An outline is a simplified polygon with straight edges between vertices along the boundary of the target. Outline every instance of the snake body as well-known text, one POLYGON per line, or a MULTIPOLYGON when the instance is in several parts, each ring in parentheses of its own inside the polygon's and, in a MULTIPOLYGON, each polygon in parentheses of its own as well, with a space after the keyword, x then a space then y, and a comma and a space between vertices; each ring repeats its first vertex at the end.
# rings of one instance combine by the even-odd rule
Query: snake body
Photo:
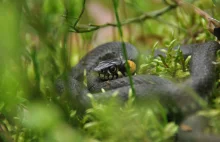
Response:
MULTIPOLYGON (((154 98, 160 100, 161 104, 168 108, 172 108, 176 107, 180 112, 182 117, 183 115, 186 120, 180 119, 181 124, 187 124, 197 119, 199 123, 199 120, 203 121, 205 120, 198 116, 194 116, 195 112, 202 109, 199 102, 193 95, 198 94, 198 96, 205 100, 206 100, 212 89, 216 78, 215 73, 215 66, 212 62, 216 60, 216 54, 220 47, 218 43, 214 41, 211 41, 206 43, 189 45, 180 47, 183 52, 184 56, 192 55, 190 66, 190 70, 191 76, 189 80, 180 84, 176 84, 168 80, 161 78, 157 76, 149 75, 136 75, 132 77, 134 83, 134 87, 136 91, 136 98, 141 100, 154 98)), ((71 94, 73 94, 74 98, 78 100, 82 106, 89 106, 90 101, 86 95, 88 93, 93 93, 94 98, 103 100, 110 97, 113 93, 113 92, 118 91, 118 96, 122 101, 126 101, 128 98, 128 94, 130 86, 128 77, 124 77, 113 80, 105 81, 101 80, 97 77, 97 73, 92 70, 97 65, 99 61, 109 58, 113 58, 119 56, 123 57, 121 45, 123 45, 119 42, 111 42, 99 46, 90 52, 72 69, 69 81, 69 86, 71 94), (83 72, 85 68, 87 72, 87 88, 81 83, 83 79, 83 72), (106 90, 105 94, 100 92, 102 88, 106 90)), ((192 131, 186 132, 180 129, 178 134, 177 141, 187 141, 198 140, 198 134, 201 136, 200 139, 202 139, 203 131, 204 127, 198 127, 198 125, 189 125, 192 127, 192 131)), ((128 58, 134 61, 138 61, 138 51, 133 45, 126 43, 128 58)), ((205 135, 203 140, 211 141, 216 140, 220 141, 220 137, 216 136, 212 137, 209 135, 205 135)), ((62 88, 65 86, 61 83, 59 83, 57 88, 62 88)))

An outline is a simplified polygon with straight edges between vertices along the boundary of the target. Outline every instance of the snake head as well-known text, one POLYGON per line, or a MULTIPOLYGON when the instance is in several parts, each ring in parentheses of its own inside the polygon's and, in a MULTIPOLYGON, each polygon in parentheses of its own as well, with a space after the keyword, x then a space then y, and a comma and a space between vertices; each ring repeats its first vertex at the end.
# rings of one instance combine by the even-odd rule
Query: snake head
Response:
POLYGON ((114 58, 116 59, 112 59, 101 61, 100 61, 96 67, 95 66, 94 71, 98 72, 102 72, 100 71, 105 70, 113 66, 119 67, 117 66, 120 66, 123 62, 118 58, 114 58))
POLYGON ((105 61, 100 61, 98 64, 93 70, 99 73, 99 77, 103 80, 107 80, 111 79, 118 78, 118 70, 120 65, 122 65, 122 60, 121 62, 120 58, 113 58, 115 59, 103 60, 105 61))
MULTIPOLYGON (((100 77, 101 77, 102 75, 105 80, 114 79, 114 77, 118 78, 118 71, 119 71, 125 76, 127 76, 126 71, 125 60, 124 60, 120 58, 113 58, 115 59, 103 60, 105 61, 100 61, 97 66, 93 69, 94 71, 98 72, 100 77)), ((128 59, 128 63, 130 71, 132 75, 136 72, 136 65, 133 61, 129 60, 128 59)))

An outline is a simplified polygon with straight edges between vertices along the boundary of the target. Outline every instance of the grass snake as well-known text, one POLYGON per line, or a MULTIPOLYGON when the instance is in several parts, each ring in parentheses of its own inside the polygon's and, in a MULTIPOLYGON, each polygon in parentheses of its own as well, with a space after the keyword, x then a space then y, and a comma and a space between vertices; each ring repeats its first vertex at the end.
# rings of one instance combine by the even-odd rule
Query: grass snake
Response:
MULTIPOLYGON (((191 127, 191 131, 183 131, 180 126, 176 141, 180 142, 203 141, 220 141, 220 136, 209 134, 204 134, 203 132, 206 127, 209 120, 201 116, 196 115, 197 111, 202 109, 202 107, 197 99, 201 99, 207 101, 208 95, 210 95, 216 80, 215 66, 212 62, 216 60, 216 54, 220 47, 218 43, 214 41, 210 41, 205 43, 181 46, 180 48, 185 56, 191 55, 190 68, 190 77, 187 81, 177 84, 169 80, 153 75, 136 75, 132 76, 133 81, 136 92, 136 101, 155 98, 160 100, 161 104, 168 108, 177 108, 179 117, 177 121, 180 125, 186 125, 191 127)), ((128 94, 130 86, 128 77, 123 77, 112 80, 103 81, 98 77, 97 72, 93 71, 93 70, 101 60, 120 57, 124 60, 122 49, 122 42, 108 42, 110 43, 103 44, 97 47, 84 56, 75 67, 73 67, 69 76, 68 77, 68 84, 65 88, 63 81, 59 80, 56 84, 59 92, 62 93, 68 88, 74 100, 76 100, 79 105, 86 108, 90 107, 90 100, 87 96, 87 93, 92 93, 93 97, 98 100, 108 99, 115 91, 119 91, 118 96, 122 101, 126 101, 128 98, 128 94), (82 83, 85 80, 84 75, 84 69, 88 73, 86 74, 87 86, 82 83), (105 94, 101 92, 102 88, 106 90, 105 94)), ((133 45, 126 43, 126 47, 128 59, 138 63, 139 52, 133 45)), ((160 54, 159 51, 156 56, 160 54)))

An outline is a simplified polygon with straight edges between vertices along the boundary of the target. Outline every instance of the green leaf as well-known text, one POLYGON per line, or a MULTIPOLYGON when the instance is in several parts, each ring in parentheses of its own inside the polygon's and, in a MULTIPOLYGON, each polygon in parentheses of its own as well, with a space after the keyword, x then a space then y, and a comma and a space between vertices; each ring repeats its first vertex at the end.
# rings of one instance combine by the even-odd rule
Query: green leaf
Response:
POLYGON ((178 129, 178 126, 173 122, 171 122, 167 124, 164 129, 164 138, 166 139, 170 137, 175 135, 177 133, 178 129))
POLYGON ((75 116, 77 112, 76 110, 71 110, 70 112, 70 116, 71 118, 75 117, 75 116))

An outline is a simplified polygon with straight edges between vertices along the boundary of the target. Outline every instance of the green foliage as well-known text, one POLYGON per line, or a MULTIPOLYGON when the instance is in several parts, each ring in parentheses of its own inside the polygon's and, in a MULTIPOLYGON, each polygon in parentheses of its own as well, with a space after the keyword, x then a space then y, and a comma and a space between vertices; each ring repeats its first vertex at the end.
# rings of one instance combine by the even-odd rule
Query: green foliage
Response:
POLYGON ((145 101, 149 105, 139 104, 134 105, 132 97, 123 107, 114 97, 104 103, 100 103, 92 99, 93 101, 93 107, 87 110, 87 113, 84 118, 84 129, 92 136, 103 141, 111 142, 120 141, 126 141, 130 142, 137 141, 150 141, 159 142, 170 141, 177 131, 177 126, 172 122, 168 123, 166 117, 166 112, 159 102, 155 101, 145 101))
POLYGON ((210 119, 209 123, 209 127, 206 129, 206 133, 210 133, 219 134, 220 132, 220 125, 218 121, 220 118, 220 97, 217 97, 214 101, 214 108, 208 109, 209 110, 200 111, 199 114, 200 115, 204 116, 210 119))
MULTIPOLYGON (((96 45, 102 42, 96 41, 97 27, 93 26, 95 32, 81 33, 69 33, 69 31, 77 22, 77 28, 90 29, 91 20, 95 21, 96 14, 90 17, 87 15, 91 5, 88 0, 83 4, 82 0, 24 0, 17 2, 2 0, 0 3, 0 71, 0 140, 10 141, 10 137, 14 142, 39 141, 54 142, 58 141, 70 142, 75 141, 79 142, 118 141, 153 141, 157 142, 172 141, 178 127, 174 122, 168 122, 166 117, 167 111, 158 101, 151 101, 136 105, 132 96, 123 106, 113 97, 107 102, 101 103, 91 98, 93 102, 93 106, 82 115, 72 102, 77 101, 68 94, 60 96, 55 92, 54 83, 59 75, 63 74, 66 75, 70 69, 83 55, 94 47, 92 39, 96 45), (83 5, 85 7, 84 18, 80 19, 80 15, 83 5)), ((152 20, 139 21, 129 27, 131 31, 123 27, 123 17, 131 17, 138 16, 146 12, 159 9, 169 5, 160 1, 145 1, 125 0, 125 5, 115 0, 115 4, 111 6, 107 5, 101 6, 106 7, 110 7, 113 18, 115 14, 120 37, 113 31, 114 40, 118 40, 122 39, 126 41, 130 37, 130 42, 135 45, 141 50, 153 49, 155 51, 156 47, 167 47, 164 51, 166 58, 162 56, 154 59, 154 52, 149 55, 143 57, 143 62, 140 68, 140 73, 145 74, 154 74, 160 76, 169 78, 182 79, 188 77, 189 73, 188 68, 190 58, 184 59, 182 54, 177 45, 208 41, 216 39, 206 30, 207 22, 197 15, 182 8, 178 8, 163 14, 159 17, 149 18, 152 20), (127 12, 127 16, 123 15, 123 7, 127 12)), ((188 1, 203 9, 209 11, 219 20, 219 16, 218 1, 204 0, 202 1, 188 1)), ((219 99, 217 97, 212 110, 205 114, 214 118, 211 125, 214 126, 211 131, 219 133, 219 99)), ((219 95, 219 87, 220 81, 217 80, 215 94, 219 95)), ((219 57, 216 64, 219 64, 219 57)), ((101 11, 98 13, 105 13, 101 11)))
POLYGON ((175 39, 167 45, 167 48, 161 50, 159 57, 155 58, 155 51, 157 43, 153 48, 154 49, 153 51, 150 55, 146 56, 143 62, 144 62, 140 67, 140 71, 138 71, 142 74, 151 74, 167 78, 171 79, 173 78, 178 79, 182 79, 187 77, 191 74, 189 74, 189 68, 188 70, 189 64, 190 56, 185 59, 184 58, 182 52, 179 47, 175 49, 174 46, 175 39), (164 55, 164 56, 162 55, 163 53, 164 55))
POLYGON ((9 4, 3 4, 5 5, 0 5, 0 20, 2 21, 0 24, 0 28, 1 32, 0 37, 1 38, 0 45, 1 52, 0 55, 0 88, 0 96, 1 112, 5 114, 5 115, 9 115, 13 112, 16 107, 16 105, 24 102, 26 100, 22 97, 25 96, 25 90, 23 85, 21 74, 22 72, 20 66, 18 66, 22 63, 18 60, 22 51, 22 49, 18 40, 17 35, 18 35, 17 16, 16 11, 14 6, 9 4))

